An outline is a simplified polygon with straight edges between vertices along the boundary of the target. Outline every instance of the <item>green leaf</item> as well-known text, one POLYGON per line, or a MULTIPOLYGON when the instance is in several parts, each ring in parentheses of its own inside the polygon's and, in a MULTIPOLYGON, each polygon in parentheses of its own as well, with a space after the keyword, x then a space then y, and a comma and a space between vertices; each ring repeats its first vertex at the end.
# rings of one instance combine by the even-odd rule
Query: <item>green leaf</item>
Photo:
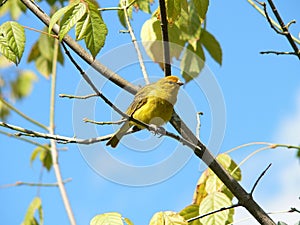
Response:
MULTIPOLYGON (((145 22, 141 30, 141 37, 143 45, 147 53, 151 59, 155 62, 160 63, 161 68, 162 68, 163 56, 162 51, 163 53, 163 47, 162 36, 161 32, 160 21, 153 17, 145 22)), ((171 62, 173 57, 179 59, 179 57, 182 51, 184 45, 184 41, 180 40, 178 35, 180 32, 177 26, 173 25, 168 27, 169 35, 169 41, 170 43, 174 43, 170 49, 170 56, 171 62)))
POLYGON ((77 22, 75 30, 76 40, 78 41, 84 39, 86 37, 88 30, 87 30, 89 22, 90 22, 90 18, 89 14, 86 14, 77 22))
POLYGON ((194 4, 194 1, 190 1, 185 7, 182 7, 181 12, 180 18, 175 23, 181 31, 180 36, 181 39, 189 42, 190 43, 196 42, 200 39, 201 29, 202 22, 200 18, 199 13, 196 8, 194 4))
POLYGON ((184 219, 182 216, 175 212, 169 211, 165 211, 163 212, 159 212, 155 213, 153 217, 151 219, 149 225, 188 225, 188 224, 184 219))
MULTIPOLYGON (((215 193, 208 195, 201 203, 199 209, 199 215, 207 214, 208 213, 222 208, 225 207, 231 206, 232 204, 229 198, 223 193, 219 192, 215 192, 215 193)), ((201 219, 200 220, 201 223, 207 225, 224 225, 230 218, 230 214, 229 210, 225 210, 220 212, 212 214, 201 219)))
POLYGON ((238 166, 232 159, 228 154, 222 153, 224 154, 219 154, 216 159, 231 175, 235 180, 240 181, 242 179, 241 170, 238 166))
POLYGON ((203 31, 201 34, 201 38, 200 40, 203 45, 205 48, 209 53, 214 60, 221 65, 222 65, 222 51, 221 47, 219 43, 212 34, 205 30, 203 30, 203 31))
MULTIPOLYGON (((28 62, 34 61, 37 69, 41 74, 47 78, 48 78, 51 73, 52 69, 53 58, 54 50, 54 40, 53 38, 46 35, 41 35, 38 40, 33 46, 31 50, 27 59, 28 62)), ((60 64, 64 64, 64 60, 61 47, 59 46, 58 54, 57 59, 60 64)))
POLYGON ((19 99, 20 99, 27 96, 31 93, 33 85, 33 82, 37 80, 37 76, 31 71, 27 70, 23 70, 21 71, 20 71, 16 80, 12 82, 11 81, 12 94, 14 98, 19 99))
POLYGON ((21 25, 16 22, 12 21, 10 21, 3 23, 0 27, 0 53, 13 62, 17 65, 18 65, 22 57, 24 51, 25 45, 25 33, 24 29, 21 25))
POLYGON ((86 5, 85 3, 81 2, 79 2, 79 3, 70 8, 68 11, 66 11, 61 21, 61 25, 59 33, 60 42, 64 37, 68 32, 69 32, 72 27, 76 25, 79 20, 84 16, 87 10, 86 5))
POLYGON ((170 24, 173 24, 178 19, 181 13, 182 4, 183 5, 188 1, 184 0, 167 0, 165 1, 167 13, 167 19, 170 24))
MULTIPOLYGON (((125 15, 123 10, 118 10, 118 16, 119 20, 123 27, 127 28, 126 20, 125 19, 125 15)), ((130 19, 132 19, 132 14, 133 8, 132 6, 128 8, 127 11, 129 18, 130 19)), ((120 0, 120 2, 118 6, 119 7, 123 6, 122 5, 123 0, 120 0)))
POLYGON ((193 200, 193 204, 199 205, 202 201, 207 195, 207 193, 205 189, 206 184, 207 180, 208 179, 210 174, 208 170, 205 170, 200 177, 197 183, 197 185, 194 193, 193 200))
POLYGON ((95 59, 96 56, 104 45, 107 33, 108 33, 107 27, 102 19, 98 10, 98 7, 95 2, 91 1, 87 1, 88 4, 89 22, 87 26, 86 31, 87 31, 84 39, 87 47, 95 59))
POLYGON ((40 198, 36 197, 35 197, 30 204, 28 208, 23 222, 22 225, 32 225, 36 224, 43 225, 43 216, 42 203, 40 198), (39 224, 34 216, 34 215, 36 211, 37 210, 38 210, 39 216, 39 224))
MULTIPOLYGON (((198 216, 199 214, 199 205, 192 204, 194 205, 190 205, 186 207, 181 211, 180 210, 179 214, 184 217, 185 220, 187 220, 198 216)), ((197 220, 199 219, 195 220, 189 223, 189 225, 201 225, 199 220, 197 220)))
POLYGON ((127 218, 123 218, 126 224, 129 225, 134 225, 132 221, 131 220, 127 218))
POLYGON ((146 13, 151 13, 150 7, 150 3, 154 2, 151 0, 138 0, 133 4, 133 8, 134 7, 137 9, 139 9, 146 13))
POLYGON ((121 214, 115 212, 111 212, 109 213, 101 214, 94 217, 92 219, 90 222, 90 225, 123 225, 123 223, 121 214))
POLYGON ((280 221, 276 224, 279 225, 288 225, 288 224, 282 221, 280 221))
POLYGON ((53 164, 52 159, 51 152, 48 144, 46 144, 42 146, 39 146, 33 150, 33 151, 30 158, 30 164, 32 165, 33 162, 39 154, 39 158, 42 163, 43 167, 44 166, 49 172, 53 164))
POLYGON ((185 82, 188 82, 193 79, 199 75, 204 66, 205 57, 204 54, 202 47, 198 43, 197 47, 196 52, 190 43, 185 50, 184 53, 183 57, 180 64, 181 72, 182 75, 185 80, 185 82))
POLYGON ((41 161, 43 166, 49 171, 50 171, 53 164, 51 153, 51 151, 49 149, 45 150, 47 149, 43 149, 40 153, 40 161, 41 161))
POLYGON ((209 1, 210 0, 192 0, 193 4, 197 11, 197 13, 199 16, 201 20, 201 24, 205 20, 207 11, 208 11, 209 1))
POLYGON ((5 121, 8 116, 10 112, 9 108, 0 101, 0 119, 4 121, 5 121))
POLYGON ((66 14, 66 12, 70 10, 74 7, 79 3, 80 3, 80 0, 76 0, 72 2, 71 3, 71 4, 67 6, 60 9, 53 14, 50 20, 48 31, 49 35, 51 32, 53 27, 61 18, 62 17, 66 14))

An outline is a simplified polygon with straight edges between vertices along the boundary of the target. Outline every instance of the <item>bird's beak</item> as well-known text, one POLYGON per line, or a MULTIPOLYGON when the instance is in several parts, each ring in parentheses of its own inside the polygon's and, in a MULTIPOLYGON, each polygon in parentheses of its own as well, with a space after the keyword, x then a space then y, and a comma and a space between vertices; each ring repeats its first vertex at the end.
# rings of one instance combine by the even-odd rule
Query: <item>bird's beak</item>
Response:
POLYGON ((179 80, 178 79, 177 83, 180 87, 181 86, 185 84, 179 80))

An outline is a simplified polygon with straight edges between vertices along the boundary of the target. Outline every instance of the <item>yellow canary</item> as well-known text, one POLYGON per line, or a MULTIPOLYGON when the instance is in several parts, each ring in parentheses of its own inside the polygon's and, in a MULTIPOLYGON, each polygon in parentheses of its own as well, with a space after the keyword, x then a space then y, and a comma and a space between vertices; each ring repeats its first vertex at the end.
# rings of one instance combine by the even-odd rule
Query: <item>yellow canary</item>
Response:
MULTIPOLYGON (((130 116, 147 124, 153 124, 157 126, 161 126, 170 120, 173 112, 173 106, 176 104, 179 87, 184 84, 175 76, 168 76, 163 78, 162 78, 156 82, 145 86, 137 92, 133 101, 127 109, 126 114, 130 116)), ((109 140, 106 144, 107 146, 111 145, 111 147, 115 148, 121 139, 132 126, 134 126, 138 129, 142 129, 145 128, 131 121, 126 121, 121 127, 109 140)))

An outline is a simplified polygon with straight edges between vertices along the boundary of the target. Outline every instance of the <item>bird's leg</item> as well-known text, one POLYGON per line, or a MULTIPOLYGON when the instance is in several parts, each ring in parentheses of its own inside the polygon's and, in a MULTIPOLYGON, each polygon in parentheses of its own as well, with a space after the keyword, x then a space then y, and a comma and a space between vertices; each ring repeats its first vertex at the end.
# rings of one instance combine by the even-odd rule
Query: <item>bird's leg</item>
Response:
POLYGON ((160 137, 166 134, 166 132, 165 128, 157 126, 153 124, 150 124, 149 127, 149 131, 153 133, 155 135, 160 134, 159 138, 160 137))

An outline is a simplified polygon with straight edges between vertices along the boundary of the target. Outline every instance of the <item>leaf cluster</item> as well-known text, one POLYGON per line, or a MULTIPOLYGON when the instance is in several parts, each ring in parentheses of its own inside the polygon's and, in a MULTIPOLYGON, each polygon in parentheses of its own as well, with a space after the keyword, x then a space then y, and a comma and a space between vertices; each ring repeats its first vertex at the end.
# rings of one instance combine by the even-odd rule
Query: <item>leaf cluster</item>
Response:
MULTIPOLYGON (((211 33, 207 31, 205 27, 206 15, 209 3, 209 0, 166 0, 168 27, 169 41, 174 44, 170 49, 170 53, 171 59, 175 58, 180 61, 181 74, 182 74, 186 82, 187 82, 198 76, 203 68, 206 58, 204 48, 218 64, 222 65, 222 51, 219 43, 211 33)), ((141 32, 141 39, 145 49, 150 58, 155 62, 157 62, 163 70, 163 53, 162 35, 160 17, 160 9, 158 8, 152 15, 152 17, 144 23, 141 32)))

